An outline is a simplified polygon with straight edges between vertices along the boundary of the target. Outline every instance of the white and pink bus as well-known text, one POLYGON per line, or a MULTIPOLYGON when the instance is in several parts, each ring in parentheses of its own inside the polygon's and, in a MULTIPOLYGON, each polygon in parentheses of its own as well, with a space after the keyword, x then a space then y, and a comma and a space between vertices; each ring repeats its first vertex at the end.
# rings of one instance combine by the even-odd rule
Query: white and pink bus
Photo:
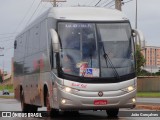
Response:
POLYGON ((52 115, 60 111, 98 110, 106 110, 107 116, 117 116, 120 108, 134 108, 136 103, 136 86, 137 82, 135 66, 136 66, 135 57, 135 52, 134 37, 138 36, 141 41, 144 37, 140 32, 132 29, 129 21, 123 13, 117 10, 94 7, 58 7, 50 9, 38 18, 22 31, 16 38, 14 45, 14 90, 16 99, 21 100, 22 111, 37 111, 38 107, 47 107, 47 111, 52 115))

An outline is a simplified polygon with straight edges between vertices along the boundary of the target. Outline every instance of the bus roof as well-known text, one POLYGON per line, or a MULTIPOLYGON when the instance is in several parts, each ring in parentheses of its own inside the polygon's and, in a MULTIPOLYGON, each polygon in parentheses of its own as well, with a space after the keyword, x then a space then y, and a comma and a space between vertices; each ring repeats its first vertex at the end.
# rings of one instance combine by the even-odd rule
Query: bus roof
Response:
POLYGON ((99 7, 53 7, 55 8, 51 8, 49 11, 48 17, 52 17, 56 19, 65 20, 77 20, 94 21, 113 21, 126 20, 127 18, 123 13, 119 11, 114 9, 110 9, 99 7))
POLYGON ((110 9, 99 7, 52 7, 37 18, 26 27, 18 36, 22 33, 29 29, 34 25, 43 20, 50 17, 58 20, 75 21, 107 21, 121 21, 128 20, 127 18, 122 12, 115 9, 110 9))

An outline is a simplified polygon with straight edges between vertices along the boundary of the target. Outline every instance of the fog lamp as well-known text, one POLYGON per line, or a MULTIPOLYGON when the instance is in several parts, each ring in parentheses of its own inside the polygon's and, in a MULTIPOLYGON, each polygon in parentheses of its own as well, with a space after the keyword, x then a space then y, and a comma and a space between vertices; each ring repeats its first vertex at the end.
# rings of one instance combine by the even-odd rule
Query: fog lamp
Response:
POLYGON ((136 100, 135 98, 134 98, 132 98, 132 102, 134 102, 135 104, 136 100))
POLYGON ((68 92, 72 91, 71 90, 71 88, 67 87, 65 87, 65 91, 68 92))
POLYGON ((66 103, 66 100, 64 99, 62 99, 61 103, 64 104, 66 103))

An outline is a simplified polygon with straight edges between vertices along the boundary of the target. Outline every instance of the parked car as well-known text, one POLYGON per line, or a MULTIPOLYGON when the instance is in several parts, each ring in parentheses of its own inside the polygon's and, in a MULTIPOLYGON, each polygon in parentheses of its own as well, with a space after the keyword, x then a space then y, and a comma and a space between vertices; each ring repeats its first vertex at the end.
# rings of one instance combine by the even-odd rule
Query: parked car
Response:
POLYGON ((5 95, 9 95, 9 91, 6 89, 2 91, 2 94, 5 95))

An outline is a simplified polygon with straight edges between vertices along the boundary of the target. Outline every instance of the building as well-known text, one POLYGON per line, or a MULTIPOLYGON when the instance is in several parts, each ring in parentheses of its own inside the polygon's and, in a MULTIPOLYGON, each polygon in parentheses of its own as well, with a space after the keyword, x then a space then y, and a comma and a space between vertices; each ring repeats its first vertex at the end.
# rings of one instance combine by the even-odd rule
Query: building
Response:
POLYGON ((152 46, 145 46, 145 47, 142 51, 142 55, 143 53, 145 60, 146 58, 146 62, 144 68, 144 69, 152 73, 157 72, 160 70, 160 47, 152 46))

